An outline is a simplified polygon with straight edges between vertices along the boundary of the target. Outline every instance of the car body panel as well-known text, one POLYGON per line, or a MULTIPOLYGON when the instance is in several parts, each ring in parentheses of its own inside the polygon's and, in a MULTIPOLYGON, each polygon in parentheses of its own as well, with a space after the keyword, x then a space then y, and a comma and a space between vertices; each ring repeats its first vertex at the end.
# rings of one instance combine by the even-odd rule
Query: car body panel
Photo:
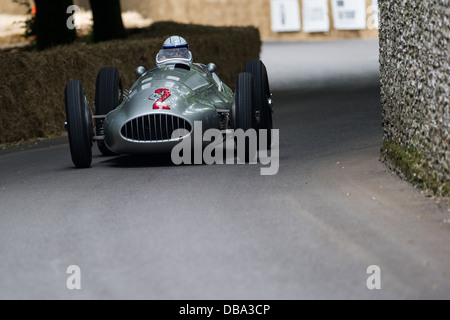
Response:
POLYGON ((217 76, 207 71, 207 67, 199 64, 174 64, 154 68, 144 73, 133 85, 125 96, 123 101, 117 108, 106 115, 104 120, 105 144, 110 150, 120 154, 134 154, 168 152, 182 139, 193 134, 194 125, 195 121, 201 121, 203 130, 212 129, 227 129, 227 122, 223 120, 222 113, 230 111, 233 101, 233 92, 229 87, 221 83, 217 76), (172 139, 172 132, 177 129, 183 129, 187 130, 183 136, 172 139))

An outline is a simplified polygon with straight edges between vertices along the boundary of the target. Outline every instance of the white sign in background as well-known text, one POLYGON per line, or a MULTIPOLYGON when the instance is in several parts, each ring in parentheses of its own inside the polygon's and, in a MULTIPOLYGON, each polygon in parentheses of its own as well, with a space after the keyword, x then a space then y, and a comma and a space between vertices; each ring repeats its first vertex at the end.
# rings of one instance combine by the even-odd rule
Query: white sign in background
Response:
POLYGON ((271 0, 271 19, 272 31, 277 32, 295 32, 301 30, 300 9, 298 0, 271 0))
POLYGON ((366 0, 332 0, 332 5, 334 25, 335 29, 340 30, 361 30, 366 29, 367 24, 366 7, 366 0))
POLYGON ((315 32, 328 32, 330 29, 329 13, 328 0, 303 0, 302 14, 303 22, 303 31, 312 33, 315 32))

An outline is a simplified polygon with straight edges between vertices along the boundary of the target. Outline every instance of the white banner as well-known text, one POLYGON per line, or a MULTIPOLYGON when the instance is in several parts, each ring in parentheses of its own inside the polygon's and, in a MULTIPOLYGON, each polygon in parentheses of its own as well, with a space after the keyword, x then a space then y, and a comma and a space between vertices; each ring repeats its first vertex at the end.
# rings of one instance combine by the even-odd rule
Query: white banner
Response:
POLYGON ((272 31, 277 32, 293 32, 301 30, 300 9, 298 0, 271 0, 271 15, 272 31))
POLYGON ((303 20, 303 32, 328 32, 330 29, 329 9, 327 0, 303 0, 302 14, 303 20))
POLYGON ((366 13, 366 0, 332 0, 332 5, 334 25, 335 29, 340 30, 361 30, 366 29, 367 22, 366 13))

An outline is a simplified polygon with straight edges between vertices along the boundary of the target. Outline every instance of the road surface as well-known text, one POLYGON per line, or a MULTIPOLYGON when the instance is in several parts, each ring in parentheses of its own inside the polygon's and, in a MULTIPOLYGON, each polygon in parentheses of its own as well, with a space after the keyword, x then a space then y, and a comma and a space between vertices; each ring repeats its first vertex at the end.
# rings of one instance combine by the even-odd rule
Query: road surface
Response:
POLYGON ((280 131, 280 169, 274 176, 260 176, 261 165, 223 165, 173 166, 169 157, 100 157, 96 148, 92 169, 78 170, 72 167, 66 138, 24 146, 0 152, 0 299, 375 299, 448 299, 450 294, 450 213, 445 203, 425 195, 394 175, 378 160, 382 137, 379 91, 376 75, 376 42, 344 42, 335 43, 265 44, 262 55, 271 75, 275 106, 274 124, 280 131), (343 54, 334 57, 336 64, 307 64, 307 58, 323 53, 325 46, 343 54), (292 65, 301 68, 303 72, 279 71, 276 65, 287 61, 274 58, 279 50, 287 53, 292 65), (67 283, 75 273, 67 273, 68 266, 79 266, 81 289, 68 290, 67 283), (353 75, 343 76, 352 64, 366 67, 358 82, 353 75), (367 283, 381 285, 380 289, 369 290, 367 283), (371 59, 360 49, 370 47, 371 59), (349 59, 347 50, 353 53, 353 60, 349 59), (373 274, 371 266, 379 267, 373 274), (340 66, 330 71, 331 65, 340 66))

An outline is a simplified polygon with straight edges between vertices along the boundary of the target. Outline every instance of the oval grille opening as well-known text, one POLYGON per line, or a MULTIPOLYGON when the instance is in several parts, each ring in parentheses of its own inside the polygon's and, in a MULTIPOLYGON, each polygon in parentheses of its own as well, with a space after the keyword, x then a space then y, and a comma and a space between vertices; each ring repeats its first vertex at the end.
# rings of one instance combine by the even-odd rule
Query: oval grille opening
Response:
POLYGON ((176 116, 164 114, 151 114, 129 120, 122 128, 121 131, 122 136, 129 140, 143 142, 149 142, 168 141, 172 140, 172 134, 175 130, 184 129, 191 133, 192 129, 192 125, 186 120, 176 116))

